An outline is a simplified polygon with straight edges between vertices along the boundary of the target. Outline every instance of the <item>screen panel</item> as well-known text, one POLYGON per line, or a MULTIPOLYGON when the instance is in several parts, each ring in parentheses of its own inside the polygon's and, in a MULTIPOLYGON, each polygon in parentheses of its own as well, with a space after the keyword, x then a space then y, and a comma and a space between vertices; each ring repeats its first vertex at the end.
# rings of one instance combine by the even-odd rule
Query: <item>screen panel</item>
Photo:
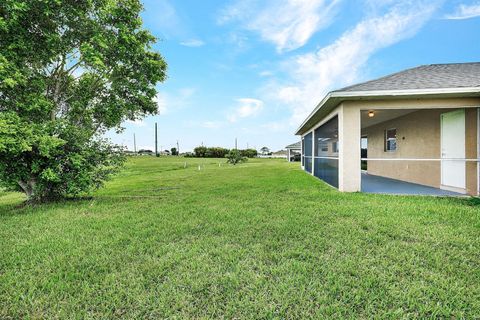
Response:
POLYGON ((312 155, 312 133, 310 133, 306 135, 304 139, 304 153, 306 157, 311 157, 312 155))
POLYGON ((309 172, 310 174, 312 171, 312 158, 310 157, 306 157, 305 160, 305 171, 309 172))
POLYGON ((337 188, 338 188, 338 159, 331 159, 315 158, 315 167, 314 165, 315 170, 314 175, 329 184, 337 188))
POLYGON ((304 142, 303 146, 304 156, 304 170, 310 173, 312 173, 312 143, 313 133, 308 133, 304 138, 303 142, 304 142))
POLYGON ((314 161, 314 175, 331 185, 338 188, 338 159, 339 153, 338 130, 338 116, 336 116, 315 130, 314 161))

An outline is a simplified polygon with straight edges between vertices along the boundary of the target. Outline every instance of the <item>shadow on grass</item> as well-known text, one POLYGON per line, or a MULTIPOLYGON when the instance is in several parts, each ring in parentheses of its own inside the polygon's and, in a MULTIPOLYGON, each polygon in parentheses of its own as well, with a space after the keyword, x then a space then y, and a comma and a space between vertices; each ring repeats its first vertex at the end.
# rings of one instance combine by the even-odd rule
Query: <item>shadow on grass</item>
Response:
POLYGON ((471 197, 467 199, 463 199, 464 204, 475 207, 480 206, 480 197, 471 197))
POLYGON ((21 215, 26 215, 35 213, 37 209, 41 208, 44 209, 65 204, 74 203, 83 203, 96 199, 92 196, 80 196, 82 197, 70 198, 53 199, 41 202, 33 202, 25 200, 11 203, 0 204, 0 217, 4 216, 21 215))

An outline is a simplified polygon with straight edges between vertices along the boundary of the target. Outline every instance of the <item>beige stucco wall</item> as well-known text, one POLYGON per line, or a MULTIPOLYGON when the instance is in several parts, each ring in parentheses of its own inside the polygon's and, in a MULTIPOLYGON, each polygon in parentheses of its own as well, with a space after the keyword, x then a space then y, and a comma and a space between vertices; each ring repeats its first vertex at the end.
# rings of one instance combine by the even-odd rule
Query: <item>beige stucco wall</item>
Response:
MULTIPOLYGON (((368 158, 394 159, 399 158, 422 158, 439 159, 441 155, 441 125, 440 118, 442 113, 452 111, 453 109, 429 109, 418 111, 363 129, 362 134, 368 136, 368 158), (397 150, 393 152, 384 152, 384 131, 391 128, 397 128, 397 150)), ((441 187, 441 161, 368 161, 368 173, 400 180, 436 187, 441 187)), ((466 158, 472 159, 477 158, 477 109, 466 109, 466 134, 465 138, 466 148, 466 158)), ((473 162, 467 162, 466 169, 466 191, 470 194, 477 194, 477 164, 473 162)))
MULTIPOLYGON (((347 101, 340 104, 339 119, 340 154, 339 159, 339 190, 344 191, 360 191, 361 187, 360 162, 360 141, 361 137, 360 122, 360 112, 364 110, 397 109, 441 109, 445 112, 454 108, 466 108, 467 120, 466 124, 467 128, 467 155, 471 156, 474 152, 476 157, 476 117, 472 116, 476 113, 476 109, 472 109, 480 106, 480 98, 456 98, 454 99, 420 99, 361 101, 347 101)), ((417 172, 407 177, 394 177, 410 181, 440 187, 440 173, 439 164, 422 162, 423 166, 421 170, 409 163, 409 172, 417 172), (425 171, 430 172, 436 171, 436 175, 425 174, 425 171), (421 181, 417 179, 417 175, 422 176, 421 181)), ((467 191, 471 194, 477 194, 477 181, 476 164, 468 164, 467 169, 467 191)), ((405 152, 410 153, 418 149, 423 155, 436 153, 435 158, 440 158, 439 143, 437 147, 431 146, 426 148, 406 147, 405 152)), ((409 141, 415 141, 410 133, 397 127, 397 133, 398 143, 402 143, 401 139, 405 136, 405 144, 409 141)), ((415 121, 416 125, 411 127, 412 131, 428 127, 423 121, 415 121)), ((440 126, 440 118, 435 124, 431 123, 430 134, 435 135, 440 126)), ((383 129, 382 134, 381 150, 383 150, 383 129)), ((370 149, 368 157, 372 157, 370 149)), ((369 136, 369 150, 371 145, 369 136)), ((400 170, 387 170, 391 172, 400 170)))
POLYGON ((360 108, 347 105, 349 104, 342 103, 340 107, 339 116, 339 191, 354 192, 361 191, 361 170, 360 153, 361 129, 360 108))
MULTIPOLYGON (((440 158, 441 151, 440 144, 440 115, 450 109, 442 110, 437 109, 433 110, 421 110, 363 129, 362 134, 368 136, 368 158, 394 159, 399 158, 431 158, 436 159, 440 158), (384 152, 384 141, 385 129, 396 128, 397 132, 397 150, 393 152, 384 152)), ((400 180, 427 185, 435 187, 439 187, 441 178, 440 171, 440 162, 436 161, 427 162, 421 161, 373 161, 368 161, 368 173, 400 180)))
MULTIPOLYGON (((466 115, 465 113, 466 123, 466 141, 465 139, 466 147, 466 158, 474 159, 478 159, 478 133, 477 129, 478 123, 478 115, 476 109, 466 109, 466 115)), ((479 164, 475 162, 466 162, 466 189, 468 194, 473 195, 477 195, 480 190, 477 190, 478 186, 478 172, 477 167, 479 164)))

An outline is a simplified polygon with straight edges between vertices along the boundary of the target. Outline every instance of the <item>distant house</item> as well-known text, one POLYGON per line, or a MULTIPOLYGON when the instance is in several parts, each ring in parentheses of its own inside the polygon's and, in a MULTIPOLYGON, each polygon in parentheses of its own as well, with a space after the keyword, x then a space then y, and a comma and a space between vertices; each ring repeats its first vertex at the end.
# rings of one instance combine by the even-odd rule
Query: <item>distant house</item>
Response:
POLYGON ((146 149, 140 149, 138 152, 139 155, 152 155, 154 154, 152 150, 146 149))
POLYGON ((270 156, 272 158, 287 158, 287 151, 285 150, 278 150, 280 151, 272 152, 270 156))
POLYGON ((298 142, 288 145, 285 147, 287 151, 287 161, 291 162, 294 161, 298 161, 300 160, 295 160, 295 158, 298 154, 299 157, 301 154, 301 141, 298 141, 298 142))
POLYGON ((342 191, 353 192, 357 191, 401 193, 463 194, 478 195, 480 179, 479 169, 480 131, 480 63, 463 63, 459 64, 441 64, 421 66, 328 93, 301 125, 296 132, 302 139, 302 167, 308 172, 342 191), (362 159, 361 148, 366 149, 362 159))
POLYGON ((169 150, 162 150, 164 151, 160 151, 160 155, 163 156, 169 156, 171 154, 169 150))

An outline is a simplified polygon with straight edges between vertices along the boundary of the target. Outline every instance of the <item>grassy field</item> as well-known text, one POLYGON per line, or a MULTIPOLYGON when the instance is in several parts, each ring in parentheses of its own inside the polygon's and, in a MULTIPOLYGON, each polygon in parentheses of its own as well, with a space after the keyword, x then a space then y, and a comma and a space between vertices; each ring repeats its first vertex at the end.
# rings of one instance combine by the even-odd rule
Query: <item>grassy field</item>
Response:
POLYGON ((92 199, 34 206, 22 206, 23 197, 19 194, 0 192, 0 319, 35 318, 288 318, 478 318, 480 314, 480 206, 477 199, 465 199, 354 194, 341 194, 300 170, 298 165, 279 160, 253 160, 241 166, 228 166, 221 160, 182 159, 141 157, 129 161, 127 168, 92 199))

